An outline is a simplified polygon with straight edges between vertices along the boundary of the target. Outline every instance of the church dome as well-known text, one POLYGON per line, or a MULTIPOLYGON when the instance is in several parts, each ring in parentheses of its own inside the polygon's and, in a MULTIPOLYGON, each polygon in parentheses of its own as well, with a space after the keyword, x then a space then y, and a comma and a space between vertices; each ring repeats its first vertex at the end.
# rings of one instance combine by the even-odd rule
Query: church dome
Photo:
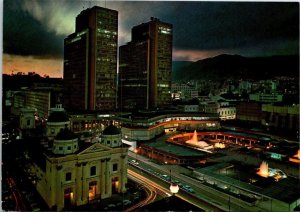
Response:
POLYGON ((109 126, 105 128, 102 134, 105 135, 116 135, 121 134, 121 133, 120 129, 111 124, 109 126))
POLYGON ((77 136, 69 129, 68 129, 66 125, 65 128, 60 130, 58 134, 56 135, 54 140, 53 143, 52 152, 55 154, 63 155, 72 154, 79 150, 78 140, 77 136))

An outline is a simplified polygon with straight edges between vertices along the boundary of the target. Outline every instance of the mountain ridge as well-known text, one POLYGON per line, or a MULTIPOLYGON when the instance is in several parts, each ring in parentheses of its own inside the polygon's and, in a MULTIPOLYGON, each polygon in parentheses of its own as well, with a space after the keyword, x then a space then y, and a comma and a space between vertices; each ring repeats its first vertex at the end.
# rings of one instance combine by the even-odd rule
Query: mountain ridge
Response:
POLYGON ((172 76, 173 80, 177 81, 180 80, 213 80, 218 79, 222 80, 227 78, 240 79, 268 79, 279 76, 299 77, 299 55, 284 55, 286 56, 277 55, 266 57, 246 57, 239 55, 222 54, 217 56, 200 60, 179 68, 175 73, 173 70, 172 76))

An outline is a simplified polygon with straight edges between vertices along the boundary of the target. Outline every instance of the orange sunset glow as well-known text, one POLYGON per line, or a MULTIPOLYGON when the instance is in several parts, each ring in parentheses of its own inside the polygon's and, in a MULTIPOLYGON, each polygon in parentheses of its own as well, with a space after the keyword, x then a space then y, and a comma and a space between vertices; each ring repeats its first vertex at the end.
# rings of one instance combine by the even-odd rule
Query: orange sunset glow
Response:
POLYGON ((218 50, 218 51, 209 50, 211 51, 200 50, 183 50, 173 49, 173 60, 182 61, 196 61, 207 58, 216 56, 222 53, 222 52, 218 50))
POLYGON ((55 77, 60 78, 64 75, 62 74, 63 68, 63 60, 58 58, 36 58, 32 56, 20 56, 5 54, 3 54, 3 74, 16 74, 19 72, 23 72, 26 74, 29 72, 34 72, 40 75, 40 76, 49 75, 49 77, 55 77))

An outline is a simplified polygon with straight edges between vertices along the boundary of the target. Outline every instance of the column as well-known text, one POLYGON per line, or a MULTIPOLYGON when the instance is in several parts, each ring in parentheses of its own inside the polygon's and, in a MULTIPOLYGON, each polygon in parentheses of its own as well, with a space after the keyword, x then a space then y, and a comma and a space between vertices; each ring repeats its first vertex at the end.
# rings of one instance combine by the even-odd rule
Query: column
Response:
POLYGON ((101 159, 101 163, 100 174, 101 179, 100 177, 100 184, 101 188, 100 186, 101 192, 101 198, 104 198, 105 196, 105 177, 106 179, 105 175, 106 177, 105 166, 105 159, 101 159))
POLYGON ((106 193, 108 197, 110 197, 112 192, 111 189, 112 191, 111 186, 111 179, 110 175, 111 177, 110 170, 110 158, 107 158, 106 161, 106 177, 105 175, 106 179, 106 193))
POLYGON ((127 175, 126 160, 126 155, 122 155, 121 158, 121 167, 120 174, 121 172, 120 177, 120 187, 119 192, 123 192, 122 193, 126 192, 126 188, 125 185, 127 181, 127 175))
POLYGON ((81 205, 83 199, 82 194, 82 167, 81 163, 78 162, 75 164, 76 168, 76 173, 75 184, 75 188, 74 195, 77 203, 80 203, 76 205, 81 205))
POLYGON ((83 203, 87 203, 88 201, 88 188, 89 190, 86 180, 86 168, 87 162, 82 162, 82 179, 81 177, 82 181, 82 197, 83 203))

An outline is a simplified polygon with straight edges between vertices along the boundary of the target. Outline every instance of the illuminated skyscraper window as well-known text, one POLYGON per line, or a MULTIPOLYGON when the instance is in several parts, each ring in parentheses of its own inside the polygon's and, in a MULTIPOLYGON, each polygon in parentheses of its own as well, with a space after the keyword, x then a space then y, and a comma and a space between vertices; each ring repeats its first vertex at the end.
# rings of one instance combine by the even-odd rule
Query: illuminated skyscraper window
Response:
POLYGON ((158 19, 152 17, 150 22, 139 25, 132 28, 132 41, 125 45, 120 47, 119 54, 120 65, 119 66, 119 108, 126 109, 140 108, 143 109, 155 108, 167 105, 171 102, 171 96, 170 92, 171 88, 172 51, 172 41, 173 37, 172 32, 172 25, 167 23, 162 22, 158 19))
POLYGON ((106 110, 113 110, 116 106, 116 99, 117 59, 118 15, 117 11, 95 6, 95 7, 84 10, 76 17, 76 28, 75 32, 66 38, 64 44, 64 89, 65 108, 70 109, 106 110), (107 95, 99 95, 104 92, 107 95))

